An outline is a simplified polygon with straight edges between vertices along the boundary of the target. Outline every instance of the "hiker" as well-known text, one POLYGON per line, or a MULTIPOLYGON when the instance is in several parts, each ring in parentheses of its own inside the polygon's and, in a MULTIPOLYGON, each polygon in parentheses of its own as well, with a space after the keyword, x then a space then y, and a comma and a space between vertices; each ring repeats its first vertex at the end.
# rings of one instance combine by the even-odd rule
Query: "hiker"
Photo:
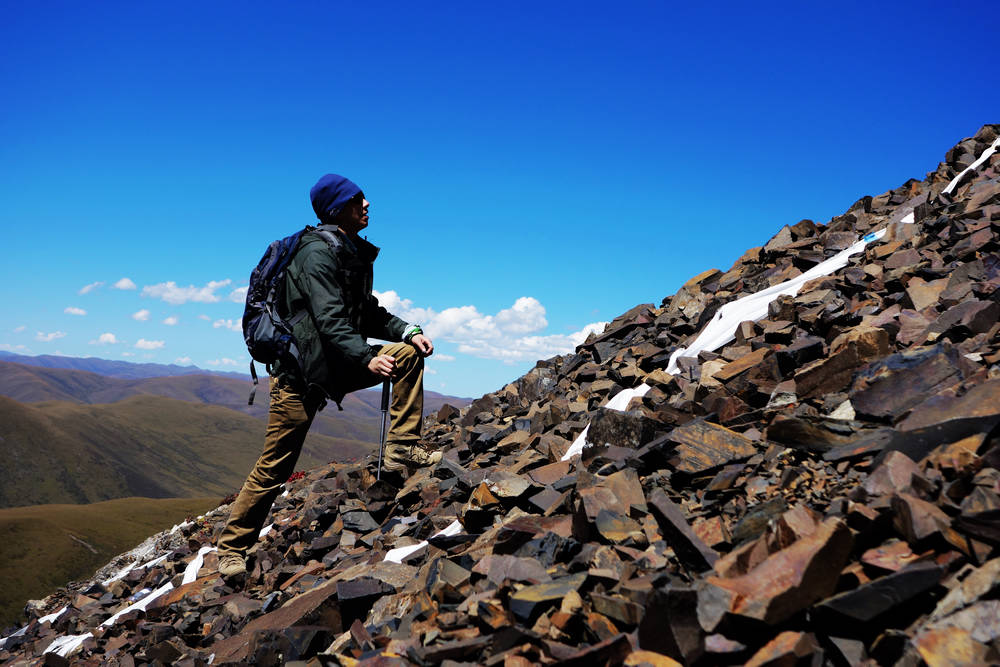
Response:
POLYGON ((291 320, 303 371, 279 363, 271 369, 270 408, 263 451, 234 502, 227 524, 218 541, 220 575, 230 577, 246 573, 246 554, 254 544, 280 487, 291 475, 314 416, 330 399, 339 405, 347 393, 377 385, 388 377, 394 381, 390 428, 386 438, 384 470, 399 473, 438 462, 442 453, 426 451, 421 440, 424 358, 433 353, 433 343, 419 328, 387 312, 372 294, 372 266, 380 250, 357 234, 368 226, 368 203, 359 187, 345 177, 327 173, 310 191, 312 206, 321 224, 303 234, 286 271, 282 316, 291 320), (367 344, 367 336, 397 342, 379 347, 367 344))

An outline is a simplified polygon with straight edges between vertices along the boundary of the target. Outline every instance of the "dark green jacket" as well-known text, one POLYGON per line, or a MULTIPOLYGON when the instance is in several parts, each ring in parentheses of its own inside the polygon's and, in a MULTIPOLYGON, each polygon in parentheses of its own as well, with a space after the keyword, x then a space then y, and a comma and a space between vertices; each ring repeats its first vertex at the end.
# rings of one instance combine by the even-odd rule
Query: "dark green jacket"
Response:
MULTIPOLYGON (((368 344, 365 338, 370 337, 399 342, 409 325, 383 308, 372 294, 373 268, 379 249, 364 239, 341 234, 334 225, 320 225, 317 229, 303 235, 298 249, 287 269, 285 295, 287 314, 292 317, 303 309, 307 314, 293 324, 293 332, 299 347, 306 384, 319 386, 338 405, 346 393, 377 382, 366 366, 378 353, 379 348, 368 344), (318 231, 332 232, 340 243, 330 244, 318 231)), ((279 367, 274 370, 279 376, 287 372, 279 367)))

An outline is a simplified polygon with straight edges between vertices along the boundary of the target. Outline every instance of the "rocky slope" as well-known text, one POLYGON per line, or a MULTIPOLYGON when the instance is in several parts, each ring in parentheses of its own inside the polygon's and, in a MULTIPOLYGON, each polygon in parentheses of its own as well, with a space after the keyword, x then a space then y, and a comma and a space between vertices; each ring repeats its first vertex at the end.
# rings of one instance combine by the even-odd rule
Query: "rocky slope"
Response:
POLYGON ((226 584, 215 575, 212 547, 227 508, 156 538, 119 562, 141 565, 113 581, 109 571, 28 605, 29 624, 0 650, 13 665, 71 660, 76 664, 213 664, 307 660, 312 664, 752 664, 980 664, 1000 661, 1000 444, 997 434, 1000 417, 1000 153, 966 169, 997 145, 998 126, 987 126, 949 151, 936 171, 876 197, 866 197, 825 225, 806 220, 784 228, 763 247, 750 250, 728 270, 702 273, 660 304, 638 305, 570 355, 541 362, 523 378, 459 411, 444 407, 426 424, 430 439, 445 451, 444 461, 395 487, 359 466, 331 464, 289 483, 243 582, 226 584), (734 337, 691 357, 677 351, 701 347, 698 335, 742 306, 721 307, 801 276, 835 256, 847 264, 770 300, 763 320, 737 323, 734 337), (584 429, 591 446, 563 460, 584 429))

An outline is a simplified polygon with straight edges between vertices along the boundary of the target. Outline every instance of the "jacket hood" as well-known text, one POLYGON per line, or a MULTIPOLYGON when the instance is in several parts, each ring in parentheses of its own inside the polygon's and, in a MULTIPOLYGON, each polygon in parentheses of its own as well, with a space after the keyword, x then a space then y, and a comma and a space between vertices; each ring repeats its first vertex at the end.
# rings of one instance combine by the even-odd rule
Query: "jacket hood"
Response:
POLYGON ((327 174, 320 178, 310 191, 310 196, 313 208, 318 219, 326 224, 332 222, 350 199, 362 192, 360 187, 345 177, 335 174, 327 174))

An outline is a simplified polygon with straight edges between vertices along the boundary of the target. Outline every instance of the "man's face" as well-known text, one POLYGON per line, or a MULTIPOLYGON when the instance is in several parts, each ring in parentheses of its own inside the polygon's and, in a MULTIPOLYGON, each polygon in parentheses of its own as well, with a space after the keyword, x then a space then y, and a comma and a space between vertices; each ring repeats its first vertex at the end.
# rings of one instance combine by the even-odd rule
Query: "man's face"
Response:
POLYGON ((338 218, 338 226, 347 232, 356 234, 361 230, 367 227, 369 219, 368 213, 369 203, 362 195, 358 195, 350 200, 345 206, 338 218))

